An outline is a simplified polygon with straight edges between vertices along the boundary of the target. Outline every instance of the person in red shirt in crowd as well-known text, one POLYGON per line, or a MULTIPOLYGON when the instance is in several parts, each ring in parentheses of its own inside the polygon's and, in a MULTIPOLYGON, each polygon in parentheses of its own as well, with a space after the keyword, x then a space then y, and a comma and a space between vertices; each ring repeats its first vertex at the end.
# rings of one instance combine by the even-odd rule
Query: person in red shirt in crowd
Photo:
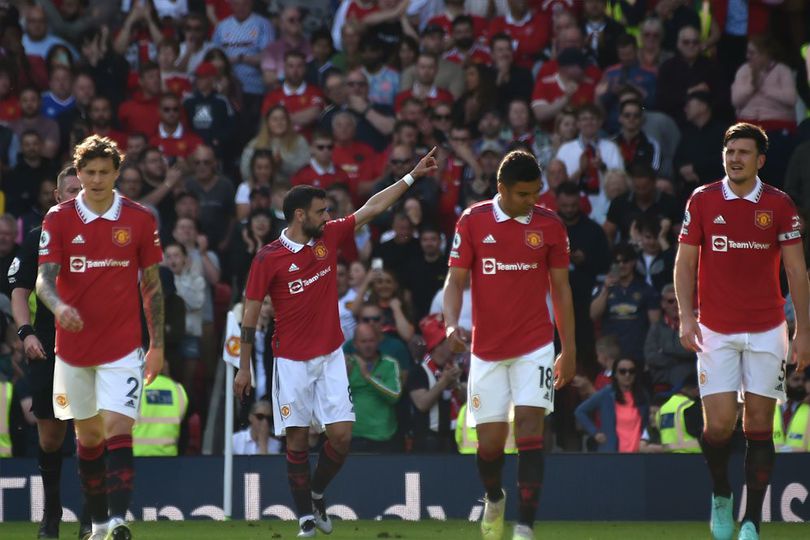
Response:
POLYGON ((498 17, 491 22, 488 35, 493 36, 501 32, 505 33, 511 37, 514 45, 515 65, 531 70, 539 54, 549 41, 551 24, 549 15, 544 12, 535 12, 529 9, 528 0, 507 0, 508 9, 506 15, 498 17))
POLYGON ((488 24, 487 20, 483 17, 466 13, 464 0, 445 0, 445 10, 444 12, 429 19, 425 27, 436 26, 442 28, 446 36, 452 35, 453 24, 458 17, 467 17, 471 19, 473 35, 475 40, 484 39, 488 24))
POLYGON ((768 139, 761 127, 739 122, 725 131, 723 156, 726 178, 694 190, 687 204, 679 239, 674 278, 679 309, 681 344, 698 355, 698 375, 705 425, 699 441, 713 482, 711 531, 714 538, 731 539, 734 533, 733 500, 728 474, 731 439, 738 417, 737 395, 744 396, 743 428, 746 439, 745 470, 747 500, 739 538, 758 539, 762 507, 774 463, 773 421, 776 400, 785 401, 785 367, 788 356, 788 334, 780 283, 780 262, 784 267, 796 316, 792 350, 799 371, 810 366, 810 329, 807 272, 801 235, 802 220, 788 195, 762 182, 757 174, 765 163, 768 139), (693 301, 697 292, 697 316, 693 301))
POLYGON ((273 106, 280 105, 286 107, 297 132, 308 131, 317 121, 324 106, 324 98, 320 89, 315 86, 310 85, 305 81, 306 67, 306 57, 301 51, 293 50, 284 54, 284 71, 285 79, 282 85, 266 95, 261 110, 263 117, 273 106))
POLYGON ((374 184, 381 174, 379 170, 379 163, 376 153, 369 145, 356 140, 356 121, 351 112, 341 111, 332 118, 332 132, 334 139, 335 147, 332 154, 333 163, 348 176, 350 190, 354 204, 360 207, 360 202, 365 200, 373 188, 374 184))
POLYGON ((78 469, 85 501, 92 519, 93 538, 132 538, 125 520, 133 489, 132 427, 138 412, 143 383, 150 384, 162 370, 164 343, 164 301, 158 267, 163 258, 155 218, 146 208, 119 195, 114 189, 122 157, 113 141, 93 135, 85 140, 74 150, 74 163, 83 189, 76 198, 54 207, 45 217, 39 243, 39 262, 36 295, 54 314, 56 321, 56 339, 53 396, 55 417, 74 420, 78 439, 78 469), (150 341, 149 351, 142 351, 141 299, 150 341), (99 301, 100 295, 116 300, 112 302, 99 301))
POLYGON ((394 107, 396 112, 400 110, 407 99, 413 97, 423 100, 427 107, 432 108, 438 103, 443 102, 452 105, 454 100, 453 95, 448 91, 442 88, 437 87, 435 83, 436 77, 438 70, 438 58, 430 54, 422 52, 417 59, 415 74, 415 80, 412 88, 398 93, 395 99, 394 107))
POLYGON ((109 138, 115 142, 120 149, 126 149, 128 144, 128 138, 126 134, 112 128, 112 116, 113 114, 112 105, 109 99, 102 95, 96 95, 91 100, 88 113, 89 131, 91 135, 96 135, 109 138))
POLYGON ((181 97, 192 91, 192 84, 188 74, 177 69, 177 63, 180 52, 180 47, 178 42, 172 38, 164 38, 158 46, 158 54, 157 59, 160 70, 162 87, 162 91, 173 93, 181 97))
POLYGON ((293 50, 299 51, 304 55, 307 62, 312 59, 312 49, 309 41, 304 33, 302 24, 303 14, 301 8, 291 5, 282 9, 278 19, 280 34, 276 40, 270 43, 266 49, 262 52, 261 63, 262 76, 268 89, 275 89, 280 81, 286 78, 284 64, 286 60, 286 53, 293 50))
POLYGON ((469 62, 487 65, 491 65, 493 61, 492 57, 488 48, 477 41, 474 31, 474 23, 472 17, 465 15, 460 15, 453 20, 452 25, 452 39, 453 47, 443 55, 445 59, 458 64, 464 64, 469 62))
POLYGON ((577 107, 594 101, 596 81, 590 78, 586 71, 587 63, 585 55, 579 49, 569 48, 560 52, 557 59, 560 68, 556 74, 536 79, 532 97, 532 109, 536 118, 547 132, 553 131, 553 121, 557 114, 567 107, 577 107))
MULTIPOLYGON (((538 79, 553 75, 559 71, 559 65, 557 57, 560 52, 566 49, 572 48, 582 51, 585 56, 586 61, 585 74, 592 80, 596 82, 600 81, 602 77, 602 72, 596 64, 593 58, 589 57, 584 48, 584 37, 581 30, 577 25, 565 28, 560 31, 556 39, 552 57, 543 64, 537 74, 536 80, 538 79)), ((560 17, 564 21, 567 17, 560 17)))
POLYGON ((518 449, 518 518, 512 539, 534 539, 532 531, 543 479, 543 432, 545 412, 554 410, 554 392, 567 384, 575 374, 574 312, 569 277, 569 251, 566 229, 557 214, 535 205, 542 182, 539 165, 533 154, 515 150, 504 157, 497 172, 498 195, 492 200, 479 203, 465 210, 458 222, 449 261, 450 270, 445 284, 443 310, 447 334, 454 351, 471 350, 471 365, 468 385, 469 409, 478 431, 477 466, 486 494, 481 530, 483 538, 501 539, 505 508, 505 494, 501 480, 510 409, 514 405, 515 442, 518 449), (464 288, 468 277, 471 281, 473 313, 472 336, 458 326, 464 288), (562 349, 554 360, 554 329, 545 300, 550 291, 562 349))
POLYGON ((9 123, 18 119, 21 115, 19 100, 12 86, 12 79, 7 67, 0 67, 0 122, 9 123))
MULTIPOLYGON (((556 212, 558 209, 557 197, 558 199, 557 189, 562 183, 571 181, 568 175, 565 163, 558 159, 552 159, 548 164, 544 172, 544 185, 538 198, 537 204, 545 208, 556 212)), ((586 193, 580 192, 579 204, 581 213, 586 216, 590 214, 592 206, 586 193)))
POLYGON ((320 189, 327 189, 332 185, 336 183, 350 184, 350 180, 347 174, 341 169, 335 167, 332 156, 334 148, 334 139, 332 133, 317 129, 313 134, 310 149, 311 156, 310 163, 298 171, 291 179, 291 186, 307 184, 320 189))
POLYGON ((285 197, 283 207, 288 226, 275 241, 262 248, 252 262, 247 285, 240 343, 240 368, 234 380, 234 393, 238 399, 251 392, 251 360, 256 327, 263 299, 269 294, 276 314, 275 332, 272 340, 275 365, 273 392, 275 429, 278 436, 286 432, 288 478, 299 521, 299 537, 314 537, 316 527, 328 535, 333 529, 323 496, 325 489, 343 465, 349 449, 354 418, 342 345, 344 340, 339 320, 336 271, 338 246, 376 216, 396 202, 417 179, 430 174, 437 168, 431 151, 409 174, 392 186, 377 194, 353 214, 342 219, 330 221, 325 191, 309 186, 295 186, 285 197), (310 425, 314 419, 325 426, 328 438, 320 453, 317 468, 311 478, 308 458, 310 425))
POLYGON ((153 62, 144 62, 139 71, 139 84, 140 90, 135 92, 132 98, 122 103, 118 110, 118 117, 122 130, 127 133, 140 132, 150 136, 156 133, 159 120, 159 97, 161 93, 161 80, 159 66, 153 62))
POLYGON ((160 104, 160 120, 157 134, 153 135, 149 142, 150 146, 158 147, 166 158, 178 158, 184 160, 198 148, 203 143, 202 139, 191 130, 187 130, 181 121, 181 106, 180 99, 175 94, 168 93, 161 95, 160 104))

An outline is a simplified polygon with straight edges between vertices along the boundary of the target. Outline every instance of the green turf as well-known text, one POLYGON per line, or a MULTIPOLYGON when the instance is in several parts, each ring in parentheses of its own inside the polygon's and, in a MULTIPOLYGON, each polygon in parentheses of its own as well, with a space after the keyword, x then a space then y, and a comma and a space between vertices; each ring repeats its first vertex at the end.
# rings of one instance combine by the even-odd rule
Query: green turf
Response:
MULTIPOLYGON (((584 523, 562 522, 543 522, 536 527, 537 538, 563 540, 693 540, 709 538, 707 523, 681 522, 602 522, 584 523)), ((132 527, 135 540, 258 540, 295 538, 297 530, 296 523, 275 521, 247 522, 240 521, 226 522, 198 521, 174 522, 137 522, 132 527)), ((392 538, 434 540, 475 540, 479 538, 477 524, 460 521, 433 521, 407 522, 388 520, 380 521, 335 522, 335 531, 330 536, 319 534, 318 538, 333 540, 392 538)), ((782 540, 808 538, 808 528, 807 524, 783 523, 769 523, 763 525, 763 540, 782 540)), ((30 540, 36 537, 36 525, 29 523, 0 523, 0 539, 5 540, 30 540)), ((78 527, 75 523, 63 524, 61 539, 75 539, 78 527)), ((503 539, 510 540, 510 534, 505 534, 503 539)))

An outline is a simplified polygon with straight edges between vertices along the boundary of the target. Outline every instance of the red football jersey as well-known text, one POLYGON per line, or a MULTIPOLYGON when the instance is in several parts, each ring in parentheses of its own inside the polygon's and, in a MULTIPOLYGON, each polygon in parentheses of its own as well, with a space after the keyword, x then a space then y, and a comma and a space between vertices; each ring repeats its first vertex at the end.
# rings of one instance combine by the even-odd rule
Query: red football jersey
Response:
POLYGON ((178 127, 173 134, 168 134, 163 131, 162 126, 159 127, 158 134, 152 136, 149 141, 150 146, 157 146, 163 153, 167 157, 182 158, 184 159, 190 156, 203 142, 200 137, 190 130, 186 130, 182 125, 178 125, 178 127))
POLYGON ((449 266, 470 269, 473 311, 472 352, 483 360, 496 361, 514 358, 538 349, 553 340, 554 332, 546 302, 551 268, 569 268, 569 250, 566 229, 555 213, 538 206, 533 207, 532 214, 513 219, 500 210, 498 195, 492 200, 479 203, 465 210, 458 222, 449 261, 449 266))
POLYGON ((347 10, 346 15, 346 20, 357 19, 355 20, 361 21, 368 15, 375 12, 379 11, 379 6, 375 3, 367 7, 360 6, 356 1, 352 1, 347 10))
POLYGON ((321 238, 313 239, 306 245, 297 244, 286 237, 286 228, 279 238, 261 249, 252 262, 246 289, 246 298, 262 302, 265 296, 269 294, 276 313, 276 323, 272 343, 275 356, 292 360, 304 361, 333 352, 342 345, 344 339, 339 320, 336 269, 338 247, 354 235, 355 219, 353 215, 344 218, 327 222, 321 238))
POLYGON ((492 21, 489 30, 489 38, 499 33, 505 33, 512 38, 514 55, 514 61, 517 66, 531 70, 538 55, 548 43, 550 34, 550 17, 545 12, 529 12, 522 20, 516 21, 509 15, 498 17, 492 21))
POLYGON ((263 102, 261 110, 262 117, 265 117, 268 110, 276 105, 280 105, 284 106, 290 115, 294 114, 302 110, 314 107, 322 109, 324 105, 323 95, 320 89, 303 82, 296 90, 290 90, 285 84, 278 88, 267 94, 263 102))
MULTIPOLYGON (((439 15, 435 16, 428 20, 426 27, 431 26, 440 26, 449 37, 452 33, 452 20, 446 12, 439 15)), ((473 26, 473 33, 476 39, 480 39, 483 38, 486 32, 488 23, 486 18, 476 15, 467 15, 472 18, 473 26)))
MULTIPOLYGON (((454 101, 453 95, 445 89, 433 86, 424 98, 420 98, 425 104, 428 107, 432 109, 439 103, 444 103, 452 106, 454 101)), ((411 97, 415 97, 412 89, 408 89, 397 94, 395 98, 394 108, 396 112, 399 112, 405 100, 411 97)))
POLYGON ((321 169, 313 159, 310 164, 305 166, 295 173, 291 180, 291 186, 302 185, 310 185, 318 188, 325 189, 336 183, 343 183, 349 186, 350 180, 347 174, 341 169, 337 168, 333 165, 328 169, 321 169))
POLYGON ((469 52, 465 53, 456 48, 449 50, 444 56, 445 59, 451 62, 459 64, 464 64, 468 61, 475 64, 492 65, 493 60, 489 51, 486 47, 476 44, 475 44, 469 52))
POLYGON ((114 141, 118 146, 119 150, 126 151, 128 142, 128 137, 126 133, 112 129, 113 128, 109 128, 102 132, 97 129, 93 130, 92 134, 101 136, 102 137, 106 137, 114 141))
POLYGON ((152 213, 142 206, 116 193, 113 205, 104 215, 97 216, 83 202, 84 192, 80 193, 76 198, 53 207, 45 217, 39 244, 39 264, 56 263, 62 266, 55 283, 60 298, 79 312, 84 324, 81 332, 69 332, 56 325, 56 354, 68 363, 77 366, 92 366, 112 362, 125 356, 142 345, 141 308, 138 282, 140 271, 162 261, 162 253, 155 219, 152 213))
POLYGON ((118 112, 118 116, 122 130, 128 134, 131 134, 139 132, 149 136, 153 135, 157 130, 160 121, 159 112, 159 100, 157 97, 150 99, 145 99, 142 94, 137 93, 133 98, 122 103, 119 107, 118 112))
POLYGON ((0 121, 8 123, 12 122, 20 118, 21 114, 21 111, 18 98, 13 95, 9 95, 6 99, 0 100, 0 121))
MULTIPOLYGON (((552 103, 565 94, 558 73, 542 78, 536 80, 532 95, 532 105, 546 103, 552 103)), ((595 82, 586 75, 583 80, 579 83, 578 88, 570 98, 569 105, 575 108, 588 103, 593 103, 595 99, 595 82)), ((553 119, 543 123, 542 128, 549 132, 553 132, 554 126, 554 121, 553 119)))
POLYGON ((699 247, 699 255, 697 288, 699 320, 710 329, 724 334, 765 331, 774 328, 785 320, 779 277, 781 246, 801 242, 801 222, 794 204, 785 193, 758 180, 755 189, 745 198, 738 198, 728 186, 728 178, 697 189, 689 199, 683 221, 679 242, 699 247))
POLYGON ((353 201, 358 208, 363 201, 358 191, 358 184, 362 182, 375 181, 381 174, 379 168, 380 164, 375 152, 369 145, 359 141, 354 141, 348 145, 335 145, 332 158, 335 166, 348 176, 349 186, 353 201))

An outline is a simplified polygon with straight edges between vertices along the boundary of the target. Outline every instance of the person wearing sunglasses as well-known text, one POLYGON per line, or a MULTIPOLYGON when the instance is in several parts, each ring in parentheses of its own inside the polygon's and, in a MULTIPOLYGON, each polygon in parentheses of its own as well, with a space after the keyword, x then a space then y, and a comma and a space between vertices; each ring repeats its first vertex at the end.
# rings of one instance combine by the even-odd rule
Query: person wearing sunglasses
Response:
POLYGON ((203 142, 201 138, 191 130, 186 128, 181 121, 181 102, 178 96, 172 93, 165 93, 160 97, 159 114, 160 120, 157 134, 150 139, 150 145, 158 147, 169 160, 186 159, 190 157, 203 142))
POLYGON ((613 363, 611 384, 598 391, 576 408, 575 415, 578 422, 597 445, 597 452, 611 452, 630 453, 639 451, 642 435, 647 426, 649 414, 649 399, 642 385, 636 362, 628 358, 620 358, 613 363), (599 412, 600 423, 598 427, 593 420, 595 412, 599 412))
POLYGON ((249 425, 247 429, 233 433, 232 437, 233 445, 233 451, 235 455, 258 455, 277 454, 281 453, 282 447, 281 441, 273 436, 273 418, 271 404, 268 400, 258 400, 252 405, 248 419, 249 425))
POLYGON ((627 168, 637 164, 645 165, 651 168, 657 173, 661 166, 661 149, 658 141, 644 132, 642 128, 644 119, 644 106, 640 101, 632 100, 626 100, 619 105, 618 122, 621 130, 611 139, 619 148, 627 168))

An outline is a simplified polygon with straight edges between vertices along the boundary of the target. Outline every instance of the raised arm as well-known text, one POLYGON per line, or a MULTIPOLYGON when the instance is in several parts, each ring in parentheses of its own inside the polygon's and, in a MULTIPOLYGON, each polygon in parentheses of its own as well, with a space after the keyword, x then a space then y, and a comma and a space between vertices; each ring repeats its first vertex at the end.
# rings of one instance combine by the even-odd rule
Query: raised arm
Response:
POLYGON ((359 209, 354 214, 356 222, 356 229, 360 229, 364 225, 368 223, 375 217, 385 211, 399 199, 416 180, 433 173, 438 170, 437 160, 434 157, 436 150, 435 146, 428 154, 424 156, 409 174, 392 185, 374 195, 359 209))
POLYGON ((145 379, 145 385, 149 385, 161 371, 163 366, 165 319, 165 303, 159 273, 159 264, 154 264, 143 270, 140 286, 150 343, 149 349, 146 354, 145 379))

